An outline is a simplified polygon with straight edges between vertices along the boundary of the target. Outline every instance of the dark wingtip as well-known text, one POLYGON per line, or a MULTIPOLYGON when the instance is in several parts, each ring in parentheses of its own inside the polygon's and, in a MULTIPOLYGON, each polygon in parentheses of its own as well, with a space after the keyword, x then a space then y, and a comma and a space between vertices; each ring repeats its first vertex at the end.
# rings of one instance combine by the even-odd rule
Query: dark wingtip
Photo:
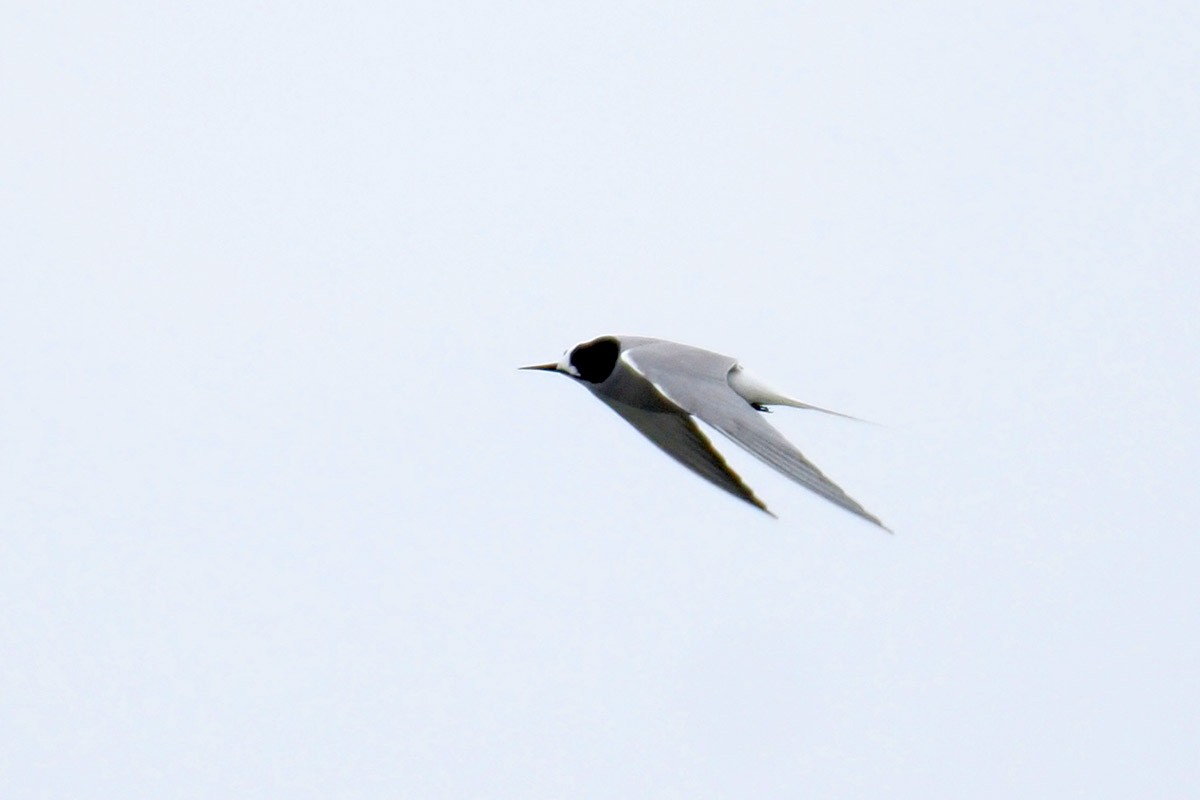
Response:
POLYGON ((746 486, 748 496, 741 498, 743 499, 769 516, 774 519, 780 518, 772 511, 746 486))
POLYGON ((864 519, 866 519, 890 535, 895 535, 895 532, 880 520, 872 515, 865 515, 864 519))

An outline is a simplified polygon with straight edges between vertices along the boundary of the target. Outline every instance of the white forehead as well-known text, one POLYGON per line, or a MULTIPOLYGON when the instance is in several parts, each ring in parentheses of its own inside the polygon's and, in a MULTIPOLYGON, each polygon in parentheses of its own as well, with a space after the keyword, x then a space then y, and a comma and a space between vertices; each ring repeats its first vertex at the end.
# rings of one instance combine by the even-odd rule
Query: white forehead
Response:
POLYGON ((557 364, 557 369, 561 372, 568 374, 577 378, 580 377, 580 373, 570 362, 570 355, 579 344, 564 352, 562 357, 557 364))

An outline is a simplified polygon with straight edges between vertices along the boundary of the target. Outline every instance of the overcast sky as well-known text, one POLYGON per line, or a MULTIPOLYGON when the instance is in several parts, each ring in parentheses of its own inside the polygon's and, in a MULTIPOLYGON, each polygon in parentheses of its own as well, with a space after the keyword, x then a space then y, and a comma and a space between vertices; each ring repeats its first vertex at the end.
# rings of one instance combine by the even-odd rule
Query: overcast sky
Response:
POLYGON ((1200 793, 1200 499, 1200 50, 1196 3, 290 3, 273 2, 29 4, 10 10, 0 35, 0 527, 0 795, 6 798, 568 798, 1193 797, 1200 793), (605 332, 660 336, 729 354, 799 399, 879 422, 875 427, 785 408, 769 418, 839 484, 897 532, 892 537, 792 484, 721 438, 716 444, 780 518, 775 521, 684 471, 568 379, 516 370, 605 332))

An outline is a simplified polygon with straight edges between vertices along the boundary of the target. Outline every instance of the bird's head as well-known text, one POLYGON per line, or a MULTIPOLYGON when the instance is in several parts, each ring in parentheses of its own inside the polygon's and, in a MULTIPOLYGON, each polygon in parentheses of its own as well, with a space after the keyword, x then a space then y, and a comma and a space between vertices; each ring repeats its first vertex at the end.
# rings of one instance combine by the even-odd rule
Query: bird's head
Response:
POLYGON ((604 336, 578 344, 566 352, 558 362, 523 367, 519 369, 538 370, 559 372, 575 379, 595 384, 601 383, 609 377, 613 371, 620 355, 620 342, 613 336, 604 336))

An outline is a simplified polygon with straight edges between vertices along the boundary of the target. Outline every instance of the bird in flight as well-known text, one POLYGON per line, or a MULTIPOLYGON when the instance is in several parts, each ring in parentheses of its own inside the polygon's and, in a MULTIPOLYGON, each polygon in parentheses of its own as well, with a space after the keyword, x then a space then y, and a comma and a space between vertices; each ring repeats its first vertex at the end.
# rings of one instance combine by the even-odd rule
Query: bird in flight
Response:
POLYGON ((602 336, 569 349, 558 362, 520 368, 562 373, 581 384, 675 460, 717 486, 769 514, 775 516, 731 468, 694 421, 699 418, 784 475, 831 502, 890 532, 884 524, 838 487, 760 415, 775 404, 847 416, 801 402, 778 393, 744 370, 736 359, 713 352, 660 339, 628 336, 602 336))

